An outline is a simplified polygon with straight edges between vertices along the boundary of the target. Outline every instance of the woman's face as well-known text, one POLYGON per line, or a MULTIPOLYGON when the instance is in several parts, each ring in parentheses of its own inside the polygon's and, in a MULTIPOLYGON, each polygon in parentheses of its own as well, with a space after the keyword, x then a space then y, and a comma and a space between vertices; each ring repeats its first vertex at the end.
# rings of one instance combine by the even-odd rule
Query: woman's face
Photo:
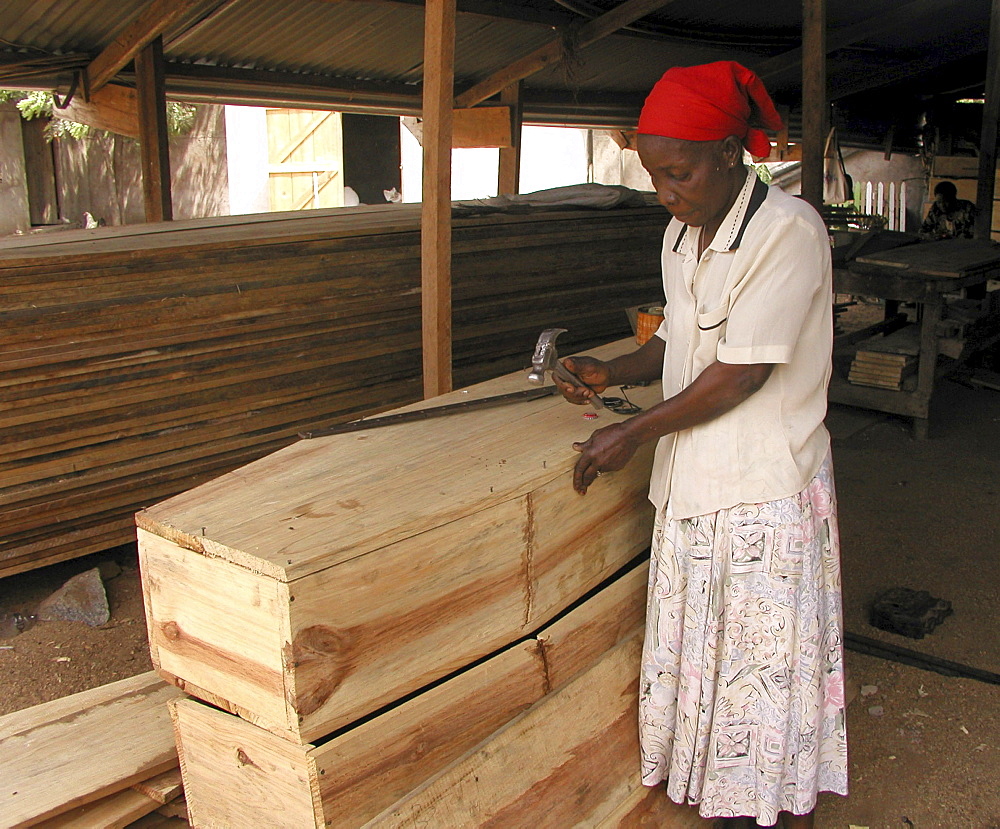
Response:
POLYGON ((694 227, 711 226, 722 221, 735 200, 745 178, 741 164, 738 177, 734 176, 734 170, 741 160, 741 149, 737 139, 701 142, 641 134, 637 137, 637 148, 642 165, 650 175, 659 201, 678 220, 694 227))

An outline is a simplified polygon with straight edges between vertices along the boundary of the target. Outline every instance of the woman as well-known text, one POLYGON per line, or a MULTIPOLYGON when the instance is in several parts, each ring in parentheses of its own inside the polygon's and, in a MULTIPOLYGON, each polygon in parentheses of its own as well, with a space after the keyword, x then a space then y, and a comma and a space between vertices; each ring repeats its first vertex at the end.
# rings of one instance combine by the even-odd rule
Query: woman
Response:
POLYGON ((832 347, 832 278, 827 230, 807 203, 762 184, 743 162, 744 148, 757 157, 768 155, 770 144, 758 125, 777 130, 782 123, 759 78, 736 62, 719 63, 669 70, 648 96, 639 121, 638 152, 662 203, 672 214, 661 253, 666 317, 656 336, 634 353, 606 362, 582 356, 563 361, 590 389, 559 383, 565 397, 579 404, 609 386, 662 379, 665 401, 630 419, 596 430, 578 449, 573 486, 583 495, 599 475, 621 469, 644 441, 658 440, 650 491, 657 513, 653 537, 646 636, 640 682, 640 735, 643 783, 652 787, 663 781, 672 800, 700 804, 700 813, 730 826, 810 827, 818 791, 847 792, 839 551, 829 437, 823 424, 832 347))

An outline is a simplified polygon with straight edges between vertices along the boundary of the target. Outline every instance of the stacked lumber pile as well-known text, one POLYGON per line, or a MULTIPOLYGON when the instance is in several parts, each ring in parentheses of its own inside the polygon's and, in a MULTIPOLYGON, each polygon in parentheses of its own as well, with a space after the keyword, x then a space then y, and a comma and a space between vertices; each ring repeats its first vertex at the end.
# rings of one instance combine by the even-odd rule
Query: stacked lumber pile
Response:
MULTIPOLYGON (((551 397, 505 407, 301 442, 138 514, 141 564, 153 661, 162 674, 196 697, 172 704, 189 813, 195 826, 481 825, 622 825, 638 815, 675 809, 659 790, 646 791, 639 785, 636 728, 637 677, 652 510, 646 498, 652 446, 624 470, 600 477, 584 498, 572 491, 573 443, 619 417, 606 411, 597 422, 581 417, 587 410, 551 397)), ((433 405, 509 392, 526 385, 523 371, 433 400, 433 405)), ((656 388, 629 392, 642 407, 657 402, 656 388)), ((607 357, 635 347, 625 340, 600 352, 607 357)))
MULTIPOLYGON (((54 236, 5 240, 0 252, 0 576, 134 541, 133 512, 287 445, 305 428, 379 411, 421 398, 419 206, 388 205, 293 214, 182 221, 133 227, 70 231, 54 236)), ((454 352, 456 385, 472 383, 528 364, 539 330, 556 325, 570 329, 564 343, 584 347, 628 334, 624 308, 658 295, 658 254, 665 217, 661 207, 456 219, 454 233, 454 352)))
POLYGON ((179 799, 182 792, 176 751, 167 703, 183 695, 151 672, 0 717, 0 825, 7 827, 123 827, 179 799))
POLYGON ((919 326, 909 325, 884 336, 878 335, 860 343, 850 368, 848 379, 852 384, 895 390, 901 389, 904 381, 916 371, 919 351, 919 326))

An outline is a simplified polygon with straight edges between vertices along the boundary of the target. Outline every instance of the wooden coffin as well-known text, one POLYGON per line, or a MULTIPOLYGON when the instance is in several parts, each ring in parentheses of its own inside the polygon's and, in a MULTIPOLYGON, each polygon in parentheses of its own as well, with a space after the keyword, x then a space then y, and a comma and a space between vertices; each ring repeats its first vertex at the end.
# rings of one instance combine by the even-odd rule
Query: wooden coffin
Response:
MULTIPOLYGON (((92 229, 0 241, 0 576, 135 540, 133 512, 294 442, 298 431, 319 421, 346 420, 420 399, 421 342, 419 205, 390 205, 92 229)), ((525 366, 540 329, 557 326, 570 329, 562 344, 582 348, 627 335, 625 309, 660 294, 659 249, 667 214, 660 207, 601 211, 571 211, 529 215, 456 218, 453 236, 454 373, 461 386, 525 366)))
MULTIPOLYGON (((239 718, 193 700, 183 700, 172 707, 186 794, 192 823, 205 829, 252 825, 258 827, 358 827, 398 801, 538 701, 593 664, 643 623, 648 565, 645 560, 537 634, 506 649, 374 717, 314 744, 295 745, 239 718)), ((553 720, 548 726, 556 730, 567 727, 567 722, 553 720)), ((635 777, 637 766, 632 762, 628 776, 635 777)), ((626 668, 634 674, 638 664, 626 668)))
POLYGON ((661 827, 682 827, 703 825, 694 811, 671 803, 662 787, 647 791, 641 784, 638 739, 638 673, 642 644, 640 628, 565 686, 548 695, 365 825, 365 829, 417 829, 428 827, 532 826, 541 829, 563 829, 567 827, 622 827, 639 825, 643 812, 655 814, 661 827))
MULTIPOLYGON (((601 477, 584 497, 571 488, 575 441, 585 440, 596 426, 620 418, 607 411, 596 421, 582 416, 591 410, 551 398, 356 433, 305 440, 138 514, 141 565, 154 666, 189 691, 297 743, 330 733, 536 630, 648 546, 653 512, 646 498, 653 446, 645 447, 623 471, 601 477)), ((433 400, 434 405, 526 387, 523 371, 433 400)), ((628 392, 639 405, 648 406, 660 399, 655 386, 628 392)), ((625 340, 601 351, 606 357, 635 347, 625 340)))

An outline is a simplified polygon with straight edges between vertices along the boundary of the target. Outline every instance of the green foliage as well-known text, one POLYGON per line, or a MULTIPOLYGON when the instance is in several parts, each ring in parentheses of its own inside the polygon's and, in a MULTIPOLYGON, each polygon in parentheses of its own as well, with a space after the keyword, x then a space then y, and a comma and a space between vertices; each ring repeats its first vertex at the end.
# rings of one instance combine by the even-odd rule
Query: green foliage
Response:
POLYGON ((168 132, 172 135, 184 135, 190 132, 193 127, 195 118, 198 110, 195 105, 186 104, 178 102, 167 101, 167 116, 168 132))
POLYGON ((762 163, 753 165, 755 171, 757 175, 763 183, 770 185, 773 179, 771 171, 766 164, 762 163))
MULTIPOLYGON (((0 90, 0 102, 14 101, 23 118, 28 121, 37 118, 46 118, 51 119, 45 130, 46 137, 50 140, 58 138, 82 139, 93 131, 89 126, 54 116, 55 103, 52 93, 41 91, 0 90)), ((171 101, 167 101, 168 133, 173 136, 184 135, 191 131, 197 112, 197 106, 171 101)))

